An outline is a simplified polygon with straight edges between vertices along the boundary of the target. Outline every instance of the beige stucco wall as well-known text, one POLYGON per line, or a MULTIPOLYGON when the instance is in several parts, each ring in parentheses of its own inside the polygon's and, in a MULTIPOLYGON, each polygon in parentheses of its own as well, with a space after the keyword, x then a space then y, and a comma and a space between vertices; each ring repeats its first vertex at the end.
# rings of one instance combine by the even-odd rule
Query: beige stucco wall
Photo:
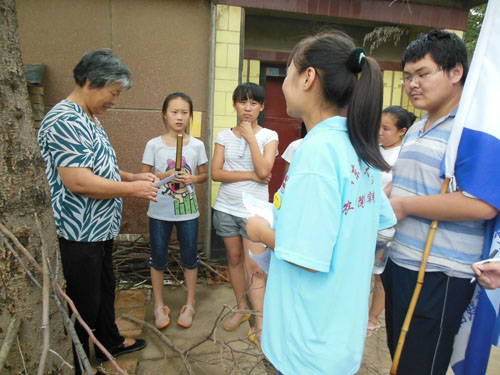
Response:
MULTIPOLYGON (((147 0, 18 0, 17 4, 21 50, 24 63, 33 64, 42 63, 46 65, 42 84, 45 90, 44 102, 47 110, 70 93, 73 87, 72 69, 81 56, 87 51, 104 47, 111 48, 129 67, 133 74, 133 87, 122 94, 116 107, 99 117, 116 151, 120 168, 132 172, 140 171, 143 150, 147 141, 163 132, 160 109, 165 96, 174 91, 182 91, 191 96, 202 123, 200 138, 207 144, 207 122, 211 28, 210 0, 147 0)), ((122 233, 147 233, 147 203, 136 199, 125 199, 122 233)), ((205 213, 207 208, 206 183, 196 187, 200 209, 200 242, 204 231, 205 213)))

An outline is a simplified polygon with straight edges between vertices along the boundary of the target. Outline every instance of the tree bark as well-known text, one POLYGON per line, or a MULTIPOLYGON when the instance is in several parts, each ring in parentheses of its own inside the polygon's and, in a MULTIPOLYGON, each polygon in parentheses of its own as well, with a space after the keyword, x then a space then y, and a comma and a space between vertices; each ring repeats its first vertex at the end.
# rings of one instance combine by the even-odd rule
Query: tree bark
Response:
MULTIPOLYGON (((14 0, 0 0, 0 220, 19 240, 29 251, 41 266, 41 246, 42 240, 47 249, 51 271, 58 274, 55 279, 62 281, 62 272, 58 262, 58 246, 48 186, 45 175, 45 166, 36 141, 31 106, 29 100, 19 45, 16 5, 14 0), (35 221, 35 212, 43 229, 41 234, 35 221)), ((0 341, 6 333, 9 322, 18 318, 22 320, 18 336, 0 373, 7 374, 36 373, 42 350, 42 291, 31 282, 25 271, 0 239, 0 341)), ((49 311, 50 325, 50 349, 56 352, 68 362, 72 362, 71 342, 64 332, 61 318, 52 300, 49 311)), ((44 374, 68 374, 73 373, 57 356, 49 353, 44 374)), ((41 284, 41 275, 26 261, 26 265, 41 284)))

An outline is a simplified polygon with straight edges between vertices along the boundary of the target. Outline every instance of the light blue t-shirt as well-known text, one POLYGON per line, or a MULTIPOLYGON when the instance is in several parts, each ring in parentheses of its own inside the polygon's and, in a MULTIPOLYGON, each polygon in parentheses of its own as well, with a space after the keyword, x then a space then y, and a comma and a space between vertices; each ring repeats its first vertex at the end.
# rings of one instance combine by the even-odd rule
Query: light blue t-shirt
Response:
POLYGON ((274 199, 275 213, 276 245, 272 257, 265 295, 262 346, 264 354, 279 371, 286 375, 344 375, 357 373, 361 362, 368 318, 368 305, 377 231, 395 225, 396 219, 388 200, 381 187, 381 174, 360 161, 348 138, 345 117, 334 117, 325 120, 314 127, 306 136, 301 146, 295 153, 289 172, 274 199), (317 273, 311 273, 290 263, 317 270, 317 273))

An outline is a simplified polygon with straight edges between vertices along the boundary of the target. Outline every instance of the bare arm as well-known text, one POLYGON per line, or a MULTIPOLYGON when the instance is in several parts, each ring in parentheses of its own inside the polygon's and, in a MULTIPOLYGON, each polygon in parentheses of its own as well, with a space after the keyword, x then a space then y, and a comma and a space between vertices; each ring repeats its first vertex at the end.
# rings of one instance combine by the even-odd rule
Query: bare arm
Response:
POLYGON ((206 181, 207 181, 208 178, 207 163, 198 166, 198 174, 194 176, 191 176, 194 178, 193 183, 200 184, 206 181))
POLYGON ((238 126, 240 130, 241 135, 245 138, 248 143, 254 165, 254 169, 258 177, 262 179, 266 177, 270 173, 272 169, 274 164, 277 147, 278 145, 276 141, 269 142, 264 148, 264 152, 261 154, 257 141, 250 124, 241 122, 238 126))
POLYGON ((270 179, 269 175, 264 179, 260 179, 255 172, 233 171, 227 171, 223 169, 224 161, 224 147, 219 144, 215 144, 214 154, 213 158, 211 171, 212 173, 212 178, 214 181, 225 182, 236 182, 240 181, 249 180, 267 184, 270 179))
POLYGON ((409 197, 391 196, 390 201, 393 209, 397 217, 398 221, 408 216, 416 216, 432 220, 453 221, 486 220, 494 218, 499 213, 496 208, 481 200, 467 197, 461 191, 447 194, 440 194, 425 196, 413 196, 409 197))
POLYGON ((391 195, 393 184, 392 182, 388 183, 383 189, 383 190, 387 197, 390 197, 391 195))
POLYGON ((246 227, 247 233, 250 239, 255 242, 261 242, 265 244, 269 248, 274 251, 275 243, 275 231, 270 226, 268 222, 263 218, 259 216, 254 216, 249 218, 248 218, 246 227))
POLYGON ((141 167, 141 173, 153 173, 153 166, 146 164, 142 164, 141 167))
POLYGON ((133 174, 120 171, 120 175, 129 181, 116 181, 108 179, 95 175, 90 168, 76 167, 58 167, 57 169, 63 183, 71 192, 95 199, 108 199, 120 197, 136 197, 156 201, 156 196, 158 188, 154 183, 158 178, 150 173, 133 174))
POLYGON ((154 182, 158 180, 158 179, 154 174, 147 172, 143 173, 143 172, 135 174, 133 173, 127 172, 120 170, 120 176, 122 181, 128 181, 126 182, 136 181, 149 181, 154 182))
MULTIPOLYGON (((248 219, 246 227, 247 233, 250 239, 255 242, 261 242, 265 244, 270 249, 274 251, 275 245, 275 231, 270 227, 268 222, 263 218, 259 216, 255 216, 248 219)), ((289 262, 288 263, 312 273, 317 273, 317 271, 313 269, 308 268, 289 262)))

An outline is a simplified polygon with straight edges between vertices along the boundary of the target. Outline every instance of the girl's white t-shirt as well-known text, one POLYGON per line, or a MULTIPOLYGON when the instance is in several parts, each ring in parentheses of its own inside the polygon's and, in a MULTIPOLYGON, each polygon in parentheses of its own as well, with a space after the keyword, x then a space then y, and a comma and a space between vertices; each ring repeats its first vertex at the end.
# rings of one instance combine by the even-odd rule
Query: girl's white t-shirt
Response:
MULTIPOLYGON (((244 206, 242 200, 242 193, 247 192, 258 198, 268 202, 269 197, 268 190, 268 185, 249 180, 244 181, 221 183, 217 197, 213 208, 219 211, 224 212, 239 217, 249 217, 249 212, 244 206)), ((254 171, 254 166, 251 154, 248 145, 245 149, 244 155, 240 158, 239 153, 241 138, 235 136, 231 129, 226 129, 217 134, 215 143, 224 147, 224 162, 223 169, 227 171, 254 171)), ((273 141, 278 142, 278 134, 273 130, 262 128, 255 135, 261 153, 263 153, 266 145, 273 141)))
MULTIPOLYGON (((382 148, 384 147, 380 147, 380 149, 381 153, 384 158, 385 161, 392 167, 395 163, 396 162, 399 155, 401 149, 401 145, 398 146, 393 148, 387 149, 382 148)), ((382 172, 382 188, 385 188, 385 186, 392 182, 392 170, 391 170, 387 172, 382 172)))
POLYGON ((285 150, 282 155, 282 158, 287 162, 290 164, 292 160, 295 150, 299 147, 303 140, 303 138, 300 138, 290 143, 285 150))
MULTIPOLYGON (((186 187, 182 187, 175 189, 174 183, 170 182, 160 187, 158 191, 157 198, 158 202, 150 202, 147 215, 152 218, 167 221, 181 221, 190 220, 199 217, 198 205, 194 188, 194 186, 191 194, 186 187)), ((156 174, 175 169, 176 155, 176 147, 170 147, 165 145, 161 137, 152 138, 146 145, 141 163, 155 167, 153 173, 156 174)), ((190 136, 189 143, 182 148, 181 170, 192 175, 196 174, 197 167, 204 164, 208 161, 204 145, 200 140, 190 136)))

